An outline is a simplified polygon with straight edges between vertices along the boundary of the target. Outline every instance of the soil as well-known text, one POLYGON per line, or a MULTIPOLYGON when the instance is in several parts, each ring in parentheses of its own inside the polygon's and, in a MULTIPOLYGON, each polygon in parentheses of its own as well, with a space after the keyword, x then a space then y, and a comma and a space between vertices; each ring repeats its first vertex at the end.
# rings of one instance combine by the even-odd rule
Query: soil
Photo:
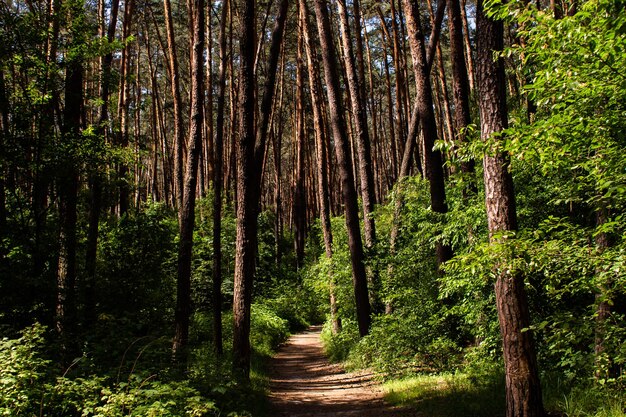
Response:
POLYGON ((386 404, 383 399, 383 394, 373 373, 365 371, 346 373, 340 365, 329 363, 323 352, 320 337, 321 327, 315 326, 305 332, 292 336, 273 359, 270 401, 272 405, 272 416, 281 417, 304 417, 308 416, 325 417, 345 417, 349 416, 370 417, 418 417, 415 413, 386 404))

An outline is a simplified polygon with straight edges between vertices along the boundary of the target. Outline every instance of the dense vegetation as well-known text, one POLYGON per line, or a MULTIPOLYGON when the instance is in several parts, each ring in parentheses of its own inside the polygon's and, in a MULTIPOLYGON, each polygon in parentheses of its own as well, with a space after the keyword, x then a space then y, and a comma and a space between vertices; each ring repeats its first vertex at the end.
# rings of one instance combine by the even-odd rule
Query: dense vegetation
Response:
POLYGON ((267 361, 289 334, 324 322, 323 340, 329 357, 355 368, 372 367, 385 381, 389 401, 414 407, 431 416, 540 417, 544 412, 570 416, 625 416, 626 408, 626 110, 626 3, 622 0, 503 2, 340 1, 256 2, 252 0, 174 2, 146 0, 16 0, 0 3, 0 414, 10 416, 232 416, 267 415, 267 361), (529 366, 517 373, 519 355, 529 366))

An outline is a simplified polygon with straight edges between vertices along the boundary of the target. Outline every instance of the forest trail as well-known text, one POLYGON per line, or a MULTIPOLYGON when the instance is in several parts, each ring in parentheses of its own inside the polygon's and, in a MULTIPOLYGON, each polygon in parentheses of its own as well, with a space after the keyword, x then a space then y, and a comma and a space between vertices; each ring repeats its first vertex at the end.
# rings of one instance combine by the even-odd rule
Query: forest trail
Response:
POLYGON ((365 417, 418 417, 415 413, 402 409, 395 408, 384 403, 383 394, 370 372, 358 372, 346 373, 339 364, 330 364, 324 354, 320 340, 321 326, 313 326, 309 330, 291 337, 272 360, 271 400, 273 413, 270 415, 278 417, 342 417, 346 416, 365 417))

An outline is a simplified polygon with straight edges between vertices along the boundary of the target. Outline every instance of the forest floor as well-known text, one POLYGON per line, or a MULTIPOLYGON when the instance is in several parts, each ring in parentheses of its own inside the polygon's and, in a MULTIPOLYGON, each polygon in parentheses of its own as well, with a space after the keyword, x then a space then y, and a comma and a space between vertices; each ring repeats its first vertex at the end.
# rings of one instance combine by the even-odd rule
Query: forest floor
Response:
POLYGON ((339 364, 330 364, 324 354, 320 338, 321 326, 313 326, 309 330, 291 337, 272 360, 270 401, 272 405, 272 416, 281 417, 304 417, 308 416, 327 417, 346 417, 350 416, 367 417, 418 417, 415 413, 408 410, 390 406, 384 402, 382 390, 371 372, 363 371, 346 373, 339 364))

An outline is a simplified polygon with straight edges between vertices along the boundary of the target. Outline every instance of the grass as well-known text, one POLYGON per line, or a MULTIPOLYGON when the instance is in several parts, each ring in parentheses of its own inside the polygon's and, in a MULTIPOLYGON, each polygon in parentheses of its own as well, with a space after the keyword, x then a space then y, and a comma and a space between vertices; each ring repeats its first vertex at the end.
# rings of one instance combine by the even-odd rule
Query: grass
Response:
POLYGON ((462 373, 414 376, 399 380, 389 381, 383 385, 386 400, 395 405, 401 405, 408 406, 430 417, 464 416, 469 417, 496 417, 504 415, 504 380, 500 377, 485 381, 481 381, 462 373))
MULTIPOLYGON (((461 372, 432 375, 417 375, 384 383, 385 399, 392 404, 410 407, 429 417, 499 417, 505 415, 504 380, 503 375, 483 375, 478 378, 461 372)), ((626 395, 625 390, 601 388, 592 384, 582 384, 570 390, 547 378, 543 383, 544 404, 550 415, 562 417, 626 417, 626 395)))

